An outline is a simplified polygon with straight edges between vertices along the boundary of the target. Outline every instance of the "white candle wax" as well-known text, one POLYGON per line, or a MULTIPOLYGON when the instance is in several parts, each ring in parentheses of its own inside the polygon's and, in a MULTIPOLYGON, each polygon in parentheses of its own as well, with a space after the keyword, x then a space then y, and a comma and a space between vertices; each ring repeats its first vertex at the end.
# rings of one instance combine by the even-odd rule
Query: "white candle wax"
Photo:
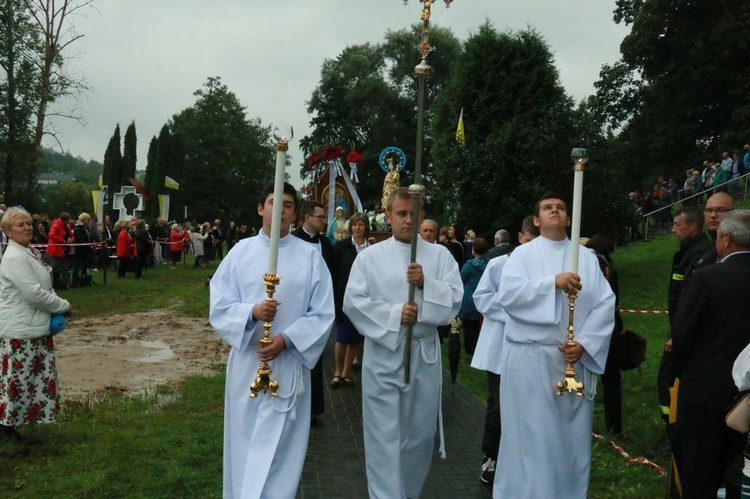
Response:
POLYGON ((283 203, 284 178, 287 153, 287 146, 283 137, 277 145, 277 151, 273 198, 272 221, 271 227, 269 255, 268 274, 276 274, 278 265, 278 249, 280 236, 281 220, 281 214, 283 203))
POLYGON ((570 258, 568 272, 578 273, 578 264, 580 244, 580 229, 582 206, 583 170, 582 169, 574 171, 574 186, 573 203, 571 223, 571 237, 570 258))

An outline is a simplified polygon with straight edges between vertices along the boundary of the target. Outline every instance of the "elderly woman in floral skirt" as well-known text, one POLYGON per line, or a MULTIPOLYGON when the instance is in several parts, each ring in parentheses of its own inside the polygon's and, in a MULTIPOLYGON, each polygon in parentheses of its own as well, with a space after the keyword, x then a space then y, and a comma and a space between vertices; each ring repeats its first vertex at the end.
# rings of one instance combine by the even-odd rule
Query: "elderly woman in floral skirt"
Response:
POLYGON ((0 265, 0 437, 13 437, 16 433, 15 427, 32 422, 45 423, 54 421, 58 410, 57 376, 55 352, 50 329, 51 314, 61 314, 70 315, 71 309, 69 302, 57 296, 52 287, 51 268, 44 264, 40 253, 29 246, 33 233, 31 216, 24 209, 12 208, 5 213, 0 228, 8 235, 9 243, 0 265))

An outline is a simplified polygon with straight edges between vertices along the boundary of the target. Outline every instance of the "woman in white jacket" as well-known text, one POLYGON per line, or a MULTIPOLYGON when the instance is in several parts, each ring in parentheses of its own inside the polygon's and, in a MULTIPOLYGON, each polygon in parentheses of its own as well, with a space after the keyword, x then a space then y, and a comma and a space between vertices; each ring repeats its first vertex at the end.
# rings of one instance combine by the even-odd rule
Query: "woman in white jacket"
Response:
POLYGON ((9 242, 0 265, 0 436, 11 437, 17 433, 14 427, 33 422, 45 423, 54 421, 58 410, 57 374, 53 341, 50 331, 50 317, 55 313, 70 315, 71 309, 69 302, 57 296, 52 287, 51 268, 44 264, 40 253, 29 246, 33 235, 31 216, 24 209, 10 208, 4 215, 0 227, 8 237, 9 242))
POLYGON ((196 225, 192 228, 191 237, 195 259, 194 267, 207 267, 205 259, 205 251, 204 242, 209 237, 210 225, 211 224, 205 223, 201 226, 196 225))

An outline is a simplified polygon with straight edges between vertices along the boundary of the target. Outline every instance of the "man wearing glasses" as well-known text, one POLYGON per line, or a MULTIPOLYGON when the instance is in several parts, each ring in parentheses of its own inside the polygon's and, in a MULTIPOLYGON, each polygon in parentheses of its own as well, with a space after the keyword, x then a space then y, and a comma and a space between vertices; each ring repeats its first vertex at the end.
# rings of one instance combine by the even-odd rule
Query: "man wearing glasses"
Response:
MULTIPOLYGON (((326 216, 324 207, 319 201, 309 200, 302 203, 300 208, 301 224, 292 234, 301 239, 316 246, 320 250, 330 274, 332 268, 333 260, 333 248, 325 233, 326 216)), ((323 363, 322 354, 315 366, 311 371, 311 414, 313 423, 320 416, 324 415, 323 363)))
MULTIPOLYGON (((732 196, 725 192, 717 192, 710 197, 707 201, 703 213, 705 225, 707 229, 708 236, 711 242, 715 242, 719 226, 721 222, 725 217, 727 213, 734 210, 734 200, 732 196)), ((684 277, 685 281, 689 279, 695 270, 717 262, 718 254, 714 243, 704 253, 687 268, 684 277)), ((686 282, 682 285, 688 284, 686 282)))

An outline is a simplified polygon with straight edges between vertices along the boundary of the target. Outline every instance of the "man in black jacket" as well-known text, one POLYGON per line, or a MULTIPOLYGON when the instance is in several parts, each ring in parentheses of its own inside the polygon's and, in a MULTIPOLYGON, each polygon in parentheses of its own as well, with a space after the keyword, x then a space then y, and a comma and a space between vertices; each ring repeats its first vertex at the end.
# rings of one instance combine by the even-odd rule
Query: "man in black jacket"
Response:
MULTIPOLYGON (((318 247, 330 273, 333 265, 333 250, 329 239, 319 234, 324 233, 326 217, 323 205, 317 201, 306 201, 301 205, 300 212, 302 219, 302 225, 292 232, 293 235, 318 247)), ((311 371, 311 414, 313 419, 324 414, 322 354, 316 365, 311 371)))
MULTIPOLYGON (((668 308, 670 328, 673 328, 687 269, 709 249, 711 243, 703 231, 704 218, 700 210, 692 205, 678 210, 674 217, 674 224, 672 230, 680 245, 680 249, 674 254, 668 294, 668 308)), ((674 368, 672 358, 672 340, 670 331, 670 338, 665 342, 657 379, 658 396, 663 419, 668 422, 670 399, 669 389, 673 386, 675 379, 674 368)))
MULTIPOLYGON (((677 417, 681 446, 680 472, 684 499, 715 497, 725 471, 730 462, 742 452, 745 436, 727 427, 724 421, 729 406, 737 394, 731 372, 734 361, 750 341, 750 310, 744 302, 750 291, 750 210, 738 210, 727 214, 721 223, 716 241, 716 249, 721 262, 696 272, 684 290, 673 328, 673 360, 676 373, 680 379, 677 417)), ((727 484, 727 497, 739 497, 739 491, 727 484)))

